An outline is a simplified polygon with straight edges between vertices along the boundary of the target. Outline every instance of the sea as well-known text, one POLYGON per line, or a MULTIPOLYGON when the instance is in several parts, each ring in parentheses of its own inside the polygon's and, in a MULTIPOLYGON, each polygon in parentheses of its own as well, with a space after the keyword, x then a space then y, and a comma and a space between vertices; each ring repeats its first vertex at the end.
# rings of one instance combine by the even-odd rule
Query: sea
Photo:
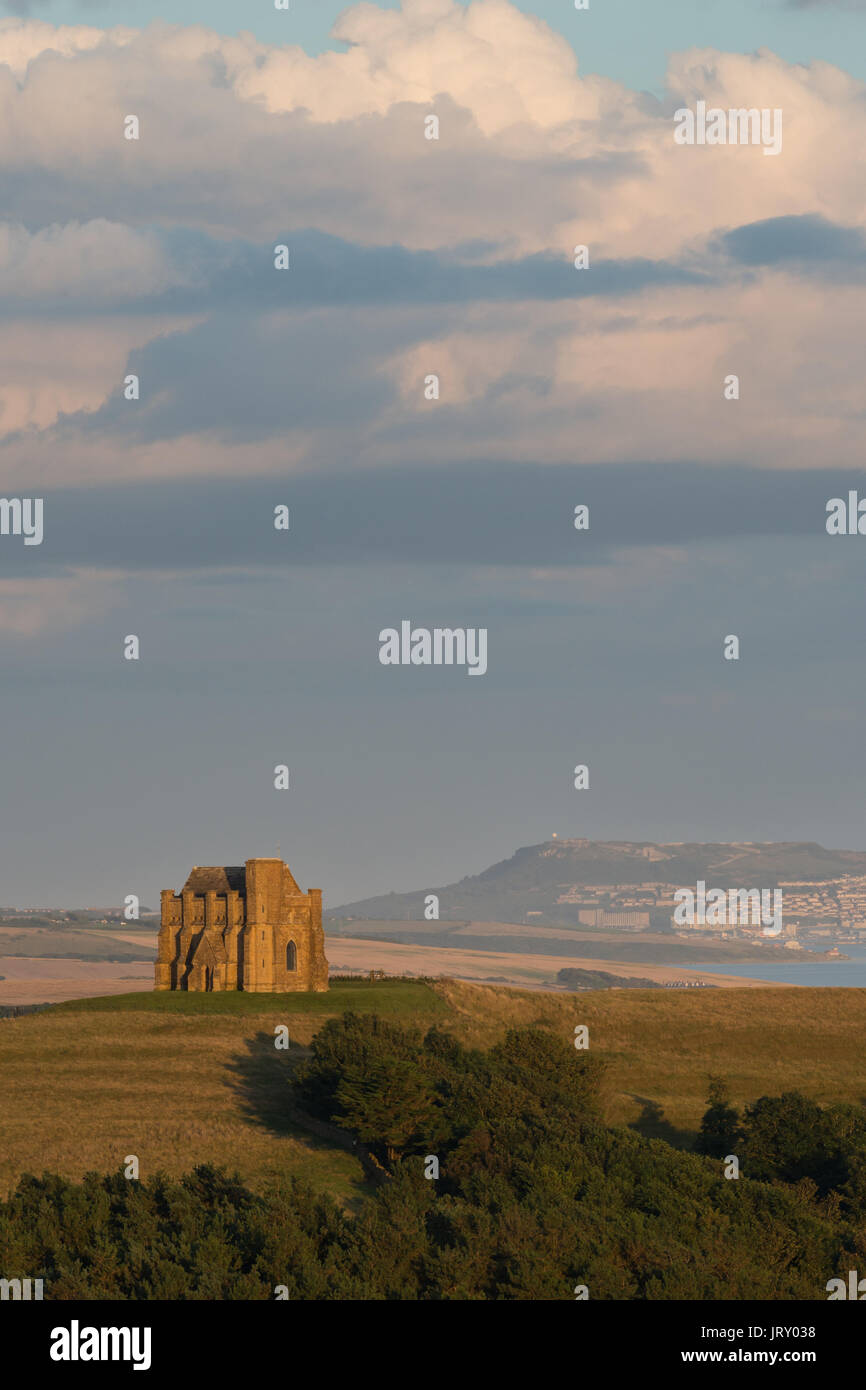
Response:
POLYGON ((866 988, 866 951, 857 945, 839 945, 849 959, 814 963, 810 962, 797 963, 796 959, 771 964, 749 963, 722 965, 690 964, 683 962, 681 967, 696 970, 708 976, 714 973, 805 986, 866 988))

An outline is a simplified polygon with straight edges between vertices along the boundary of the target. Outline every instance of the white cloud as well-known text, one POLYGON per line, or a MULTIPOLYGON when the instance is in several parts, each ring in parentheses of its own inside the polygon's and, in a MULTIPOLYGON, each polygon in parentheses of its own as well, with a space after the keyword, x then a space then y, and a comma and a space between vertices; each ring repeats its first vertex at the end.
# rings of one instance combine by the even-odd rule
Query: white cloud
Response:
POLYGON ((198 27, 155 24, 143 30, 60 27, 29 19, 0 21, 0 158, 7 174, 7 198, 27 225, 53 198, 58 221, 84 220, 94 205, 115 207, 118 222, 177 222, 254 235, 294 226, 315 226, 350 239, 434 246, 477 238, 506 241, 523 250, 564 249, 579 235, 611 255, 672 254, 720 224, 807 211, 854 222, 864 214, 866 119, 863 84, 827 64, 791 65, 765 50, 751 56, 696 49, 671 57, 664 106, 605 78, 580 76, 574 52, 563 36, 504 0, 406 0, 401 12, 363 3, 347 9, 334 30, 351 48, 310 57, 298 46, 268 47, 247 34, 229 38, 198 27), (784 153, 768 159, 756 148, 685 148, 673 144, 673 108, 700 98, 722 106, 780 107, 784 117, 784 153), (422 118, 432 110, 441 116, 440 141, 425 141, 422 118), (140 116, 141 141, 123 140, 123 116, 140 116))
MULTIPOLYGON (((760 219, 812 212, 852 227, 866 217, 866 87, 830 64, 790 65, 768 51, 745 55, 694 49, 671 57, 664 105, 603 78, 583 77, 565 39, 504 0, 406 0, 401 11, 353 5, 336 25, 349 52, 319 54, 162 23, 143 30, 60 27, 26 19, 0 22, 0 169, 10 220, 0 228, 0 292, 23 324, 29 307, 39 309, 44 356, 22 327, 23 365, 15 368, 9 327, 0 334, 0 429, 43 431, 8 443, 2 460, 9 476, 22 477, 38 463, 43 476, 75 482, 98 477, 314 467, 323 457, 352 464, 461 456, 547 459, 746 458, 758 463, 852 463, 862 458, 866 440, 861 408, 863 288, 815 288, 778 270, 732 273, 727 282, 561 302, 433 304, 325 310, 319 318, 335 344, 333 371, 354 351, 370 378, 391 388, 375 418, 282 421, 272 440, 183 422, 186 362, 176 360, 172 419, 159 443, 89 431, 79 412, 94 412, 116 393, 127 352, 191 321, 177 313, 131 326, 122 315, 139 299, 196 283, 196 244, 177 258, 166 248, 185 227, 251 238, 262 246, 310 227, 356 242, 453 250, 475 240, 519 254, 552 251, 568 268, 573 244, 588 243, 594 265, 614 257, 690 258, 719 230, 760 219), (702 99, 713 105, 782 108, 784 141, 778 158, 749 147, 684 148, 673 143, 673 109, 702 99), (443 400, 425 404, 420 385, 428 371, 441 373, 443 400), (722 379, 733 371, 741 377, 741 401, 723 402, 722 379), (440 141, 424 140, 423 117, 433 109, 441 116, 440 141), (117 310, 112 323, 82 313, 81 299, 117 310), (75 293, 75 325, 46 318, 75 293), (141 118, 141 140, 123 140, 123 116, 141 118)), ((229 341, 195 398, 200 410, 209 390, 240 415, 273 377, 252 367, 240 380, 229 341)), ((289 312, 269 349, 286 372, 304 353, 304 320, 289 312)), ((204 274, 220 307, 221 270, 204 274)))
POLYGON ((184 283, 184 278, 173 265, 155 234, 96 218, 86 223, 54 224, 31 232, 21 225, 0 223, 0 296, 7 299, 96 300, 119 305, 147 294, 157 294, 184 283))

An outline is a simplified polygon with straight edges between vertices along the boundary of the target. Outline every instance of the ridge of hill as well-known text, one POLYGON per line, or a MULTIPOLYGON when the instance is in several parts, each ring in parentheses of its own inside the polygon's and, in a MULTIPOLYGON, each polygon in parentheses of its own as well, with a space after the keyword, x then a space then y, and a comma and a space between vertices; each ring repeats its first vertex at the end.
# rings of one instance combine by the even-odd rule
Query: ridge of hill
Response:
POLYGON ((866 876, 866 851, 829 850, 814 842, 656 843, 559 838, 519 849, 510 857, 458 882, 437 887, 430 885, 412 892, 383 894, 329 909, 327 918, 364 918, 423 921, 426 895, 433 893, 439 897, 439 919, 520 922, 529 912, 538 913, 545 922, 576 922, 577 906, 558 903, 556 899, 577 888, 650 883, 673 887, 705 881, 707 888, 776 888, 780 881, 824 882, 846 874, 866 876))

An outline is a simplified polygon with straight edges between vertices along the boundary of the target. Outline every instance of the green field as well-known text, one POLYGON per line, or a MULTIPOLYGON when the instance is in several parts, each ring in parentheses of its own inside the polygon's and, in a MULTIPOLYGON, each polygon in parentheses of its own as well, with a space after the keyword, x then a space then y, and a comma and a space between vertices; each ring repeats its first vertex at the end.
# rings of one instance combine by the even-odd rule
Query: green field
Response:
POLYGON ((150 991, 69 1001, 53 1006, 53 1011, 71 1013, 140 1013, 205 1015, 226 1014, 236 1015, 287 1014, 320 1017, 333 1016, 349 1009, 359 1012, 377 1012, 381 1016, 432 1019, 448 1012, 445 1002, 423 982, 398 979, 377 981, 358 979, 334 982, 326 993, 290 993, 265 995, 241 992, 193 993, 182 991, 150 991))
POLYGON ((727 1076, 735 1105, 794 1088, 820 1101, 864 1102, 861 1037, 866 1029, 866 989, 620 990, 571 994, 523 991, 454 981, 366 980, 336 981, 327 993, 282 995, 141 993, 74 1001, 0 1023, 0 1114, 3 1118, 0 1190, 9 1191, 22 1172, 55 1171, 76 1179, 89 1170, 115 1170, 130 1153, 139 1156, 142 1175, 164 1170, 176 1176, 207 1160, 238 1172, 256 1190, 280 1173, 296 1173, 352 1205, 369 1189, 356 1157, 309 1134, 286 1119, 291 1075, 323 1021, 346 1010, 371 1012, 425 1029, 435 1023, 472 1045, 487 1047, 512 1026, 543 1026, 571 1038, 576 1022, 589 1026, 590 1045, 608 1059, 607 1112, 611 1123, 629 1125, 679 1146, 690 1147, 703 1112, 709 1073, 727 1076), (282 1052, 274 1047, 275 1027, 286 1024, 292 1047, 282 1052))

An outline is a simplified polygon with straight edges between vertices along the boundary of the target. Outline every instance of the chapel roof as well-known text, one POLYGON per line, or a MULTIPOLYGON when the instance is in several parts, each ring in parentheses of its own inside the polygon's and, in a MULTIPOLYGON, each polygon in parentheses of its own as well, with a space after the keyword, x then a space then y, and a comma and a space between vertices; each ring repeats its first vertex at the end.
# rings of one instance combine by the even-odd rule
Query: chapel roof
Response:
POLYGON ((210 890, 222 895, 228 892, 238 892, 241 896, 245 896, 246 890, 245 866, 197 866, 193 868, 186 881, 183 891, 203 895, 210 890))

